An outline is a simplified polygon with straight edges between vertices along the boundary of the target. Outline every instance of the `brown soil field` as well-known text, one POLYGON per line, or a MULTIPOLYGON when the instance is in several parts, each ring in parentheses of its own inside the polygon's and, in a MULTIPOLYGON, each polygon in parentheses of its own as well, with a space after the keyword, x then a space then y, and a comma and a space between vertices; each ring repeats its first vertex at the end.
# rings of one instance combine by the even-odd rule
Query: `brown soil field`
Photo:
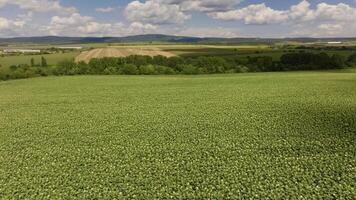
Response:
POLYGON ((115 57, 126 57, 132 55, 138 55, 155 56, 159 55, 167 57, 171 57, 176 56, 175 54, 168 52, 166 52, 160 49, 156 48, 97 48, 99 49, 94 49, 89 51, 85 51, 83 52, 75 58, 75 61, 78 62, 82 61, 87 62, 94 58, 115 57))

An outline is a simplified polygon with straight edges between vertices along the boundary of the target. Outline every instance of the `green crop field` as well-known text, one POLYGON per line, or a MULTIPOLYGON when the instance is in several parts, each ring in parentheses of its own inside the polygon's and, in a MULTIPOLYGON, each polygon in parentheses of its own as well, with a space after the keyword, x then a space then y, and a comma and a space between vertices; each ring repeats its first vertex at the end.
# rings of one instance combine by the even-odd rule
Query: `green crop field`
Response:
POLYGON ((241 199, 245 198, 266 199, 351 199, 355 197, 356 159, 356 71, 331 71, 323 72, 268 73, 227 75, 187 76, 86 76, 38 78, 0 82, 0 199, 147 199, 241 199))

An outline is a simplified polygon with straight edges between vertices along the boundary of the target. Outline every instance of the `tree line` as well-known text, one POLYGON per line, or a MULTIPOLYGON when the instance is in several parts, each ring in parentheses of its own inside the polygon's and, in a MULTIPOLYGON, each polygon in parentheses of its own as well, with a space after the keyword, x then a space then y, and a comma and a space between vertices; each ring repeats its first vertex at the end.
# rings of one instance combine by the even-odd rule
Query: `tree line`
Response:
POLYGON ((189 57, 172 57, 154 56, 156 57, 132 55, 134 56, 115 58, 98 58, 92 59, 89 63, 81 62, 77 63, 72 60, 65 60, 61 61, 55 66, 48 66, 46 59, 42 56, 41 63, 36 65, 33 59, 31 59, 30 65, 26 64, 15 65, 11 66, 8 72, 4 73, 0 73, 0 79, 5 80, 41 76, 58 75, 84 75, 88 74, 95 75, 165 75, 184 74, 188 75, 203 74, 235 73, 254 72, 290 71, 303 70, 318 70, 339 69, 349 66, 356 65, 356 53, 346 58, 338 54, 330 55, 323 53, 296 52, 298 53, 287 53, 282 55, 279 61, 274 61, 271 56, 241 57, 235 56, 231 57, 211 56, 189 57))

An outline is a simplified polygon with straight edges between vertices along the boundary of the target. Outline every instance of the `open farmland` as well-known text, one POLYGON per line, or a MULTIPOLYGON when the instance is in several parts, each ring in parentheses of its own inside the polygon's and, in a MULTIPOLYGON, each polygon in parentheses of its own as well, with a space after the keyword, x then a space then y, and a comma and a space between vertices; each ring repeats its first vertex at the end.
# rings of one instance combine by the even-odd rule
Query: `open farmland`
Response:
POLYGON ((57 53, 53 54, 33 55, 20 55, 10 56, 0 57, 0 65, 7 68, 8 67, 12 65, 25 64, 30 64, 31 60, 31 58, 34 58, 35 62, 35 63, 39 64, 41 60, 41 56, 42 57, 46 58, 48 64, 51 65, 57 65, 59 61, 75 59, 74 58, 78 55, 78 52, 72 52, 68 53, 57 53))
POLYGON ((154 56, 156 56, 160 55, 167 57, 171 57, 176 55, 174 54, 163 51, 157 48, 97 48, 99 49, 95 49, 88 51, 83 52, 75 58, 76 62, 85 61, 83 62, 88 62, 92 59, 94 58, 115 57, 126 57, 132 55, 154 56))
POLYGON ((74 197, 80 199, 157 199, 226 199, 230 198, 313 199, 352 199, 355 195, 356 139, 356 73, 329 72, 265 73, 233 75, 189 76, 94 76, 52 77, 0 82, 0 199, 69 199, 74 197))

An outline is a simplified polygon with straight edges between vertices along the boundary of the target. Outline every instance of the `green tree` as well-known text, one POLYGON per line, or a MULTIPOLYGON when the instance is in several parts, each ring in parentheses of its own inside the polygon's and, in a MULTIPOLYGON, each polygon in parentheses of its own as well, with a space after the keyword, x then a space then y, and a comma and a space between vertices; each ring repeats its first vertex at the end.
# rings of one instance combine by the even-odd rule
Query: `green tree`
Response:
POLYGON ((34 58, 31 58, 30 64, 32 68, 33 67, 35 66, 35 62, 34 58))
POLYGON ((155 68, 153 65, 143 65, 145 66, 141 66, 139 69, 140 74, 145 75, 152 75, 156 73, 155 68))
POLYGON ((197 68, 194 66, 190 64, 188 65, 184 65, 183 68, 182 73, 188 75, 192 75, 199 74, 199 72, 198 68, 197 68))
POLYGON ((130 75, 137 75, 139 72, 136 65, 132 64, 125 64, 125 66, 124 64, 120 70, 121 74, 130 75))
POLYGON ((354 53, 349 56, 347 61, 351 63, 356 63, 356 53, 354 53))
POLYGON ((158 74, 165 74, 169 75, 176 74, 176 71, 173 69, 169 67, 163 66, 155 66, 155 72, 158 74))
POLYGON ((76 72, 77 64, 72 60, 63 60, 59 62, 58 65, 54 71, 54 74, 57 75, 72 75, 76 74, 76 72))
POLYGON ((335 68, 342 68, 344 67, 346 63, 345 60, 346 60, 343 56, 338 54, 334 54, 331 58, 333 65, 332 67, 335 68))
POLYGON ((47 67, 48 66, 47 63, 46 59, 43 57, 41 57, 41 66, 43 67, 47 67))

